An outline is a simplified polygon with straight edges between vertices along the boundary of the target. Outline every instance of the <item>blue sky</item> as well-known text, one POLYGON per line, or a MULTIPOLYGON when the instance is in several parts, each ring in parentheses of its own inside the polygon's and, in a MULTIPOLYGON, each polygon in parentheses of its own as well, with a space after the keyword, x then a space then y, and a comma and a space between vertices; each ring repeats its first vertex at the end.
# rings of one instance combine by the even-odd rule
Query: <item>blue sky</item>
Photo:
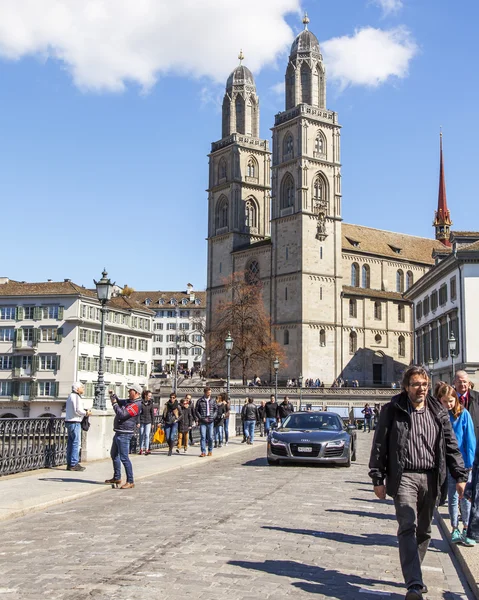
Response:
POLYGON ((236 66, 240 46, 246 57, 244 63, 254 71, 261 107, 261 136, 268 139, 275 114, 284 108, 284 98, 279 92, 293 35, 302 30, 301 11, 308 10, 310 27, 322 43, 329 73, 328 108, 337 111, 342 126, 343 218, 347 222, 430 237, 438 187, 439 126, 443 126, 448 202, 456 230, 478 229, 476 192, 472 176, 478 164, 477 142, 479 138, 476 27, 479 16, 479 3, 465 0, 457 10, 449 0, 337 0, 330 2, 288 0, 198 1, 193 15, 186 0, 178 0, 171 12, 168 0, 131 0, 131 12, 119 13, 112 0, 92 0, 89 14, 81 8, 71 9, 68 0, 0 0, 0 194, 4 256, 1 276, 30 281, 70 279, 89 287, 105 266, 113 280, 139 289, 184 289, 188 281, 203 290, 206 281, 207 157, 211 143, 221 137, 220 105, 228 72, 236 66))

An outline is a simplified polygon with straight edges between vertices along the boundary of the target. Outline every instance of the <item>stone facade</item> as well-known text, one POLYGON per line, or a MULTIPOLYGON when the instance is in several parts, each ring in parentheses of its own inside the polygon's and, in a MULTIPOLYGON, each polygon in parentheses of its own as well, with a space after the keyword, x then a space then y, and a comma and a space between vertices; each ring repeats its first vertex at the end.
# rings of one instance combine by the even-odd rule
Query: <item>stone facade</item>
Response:
POLYGON ((265 305, 270 313, 276 340, 283 345, 288 363, 280 367, 281 377, 319 378, 328 385, 339 377, 366 385, 388 385, 399 379, 401 371, 413 358, 411 305, 401 294, 433 266, 432 251, 442 245, 437 241, 342 223, 341 162, 340 154, 341 130, 336 113, 326 108, 326 74, 318 40, 309 30, 306 18, 305 27, 292 45, 285 80, 285 111, 277 114, 272 132, 271 196, 269 176, 270 169, 268 143, 254 136, 260 126, 241 129, 231 115, 232 97, 242 96, 250 115, 252 105, 259 120, 259 103, 251 73, 241 64, 228 79, 223 110, 223 139, 212 144, 210 160, 207 308, 207 330, 214 328, 215 307, 224 297, 223 278, 239 271, 253 271, 262 283, 265 305), (258 164, 258 177, 253 187, 244 167, 253 155, 258 164), (253 227, 246 204, 253 194, 257 209, 253 227), (226 178, 219 177, 226 162, 226 178))

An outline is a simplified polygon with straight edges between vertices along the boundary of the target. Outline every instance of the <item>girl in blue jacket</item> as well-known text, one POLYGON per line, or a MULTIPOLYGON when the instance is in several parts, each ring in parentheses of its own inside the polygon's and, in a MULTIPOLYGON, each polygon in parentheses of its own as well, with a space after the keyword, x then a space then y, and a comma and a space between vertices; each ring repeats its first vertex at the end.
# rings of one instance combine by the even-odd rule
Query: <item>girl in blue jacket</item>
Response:
MULTIPOLYGON (((452 427, 457 439, 459 449, 462 455, 465 466, 471 473, 476 447, 476 439, 473 421, 469 413, 460 403, 456 392, 448 383, 440 382, 435 387, 435 395, 448 411, 452 427)), ((456 487, 456 482, 448 472, 448 501, 452 530, 452 543, 461 543, 467 546, 474 546, 476 542, 467 536, 467 530, 469 521, 471 506, 470 502, 463 497, 459 502, 456 487), (458 504, 460 510, 463 526, 463 532, 458 531, 458 504)))

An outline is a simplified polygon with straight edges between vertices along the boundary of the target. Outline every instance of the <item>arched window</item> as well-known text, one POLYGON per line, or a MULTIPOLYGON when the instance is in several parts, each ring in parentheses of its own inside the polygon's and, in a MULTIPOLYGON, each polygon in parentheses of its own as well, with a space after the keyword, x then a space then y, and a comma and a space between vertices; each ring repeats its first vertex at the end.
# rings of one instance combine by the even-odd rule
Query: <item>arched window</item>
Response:
POLYGON ((318 202, 323 203, 327 201, 327 189, 325 180, 320 174, 314 178, 313 183, 312 193, 313 201, 313 209, 315 203, 318 202))
POLYGON ((404 273, 400 268, 397 272, 396 277, 396 291, 401 293, 404 292, 404 273))
POLYGON ((294 180, 291 174, 287 173, 284 177, 282 182, 281 193, 281 199, 280 208, 282 209, 287 208, 294 205, 294 180))
POLYGON ((242 96, 238 95, 235 102, 236 120, 236 132, 239 133, 245 134, 245 108, 244 101, 242 96))
POLYGON ((356 318, 357 316, 357 300, 353 298, 349 300, 349 316, 353 318, 356 318))
POLYGON ((304 62, 301 67, 301 103, 312 104, 311 91, 312 78, 312 74, 311 70, 306 62, 304 62))
POLYGON ((364 288, 370 288, 370 269, 369 265, 363 265, 362 268, 362 276, 361 287, 364 288))
POLYGON ((257 212, 256 203, 251 199, 247 199, 245 203, 245 225, 249 228, 253 227, 253 228, 257 227, 257 212))
POLYGON ((354 355, 357 350, 357 336, 356 332, 351 332, 349 338, 349 353, 354 355))
POLYGON ((286 111, 294 107, 295 103, 295 70, 292 64, 290 62, 286 71, 286 88, 285 92, 286 100, 286 111))
POLYGON ((256 159, 252 157, 250 157, 248 161, 247 168, 247 176, 253 178, 258 177, 258 165, 256 159))
POLYGON ((403 304, 399 304, 398 307, 398 322, 405 322, 405 308, 403 304))
POLYGON ((249 285, 254 285, 258 283, 260 276, 260 270, 258 261, 254 260, 251 260, 248 265, 246 270, 245 277, 246 280, 249 285))
POLYGON ((375 342, 378 344, 380 344, 382 341, 382 336, 380 334, 376 334, 375 338, 375 342))
POLYGON ((227 164, 225 159, 221 158, 219 162, 218 169, 218 177, 221 181, 221 179, 226 179, 227 175, 227 164))
POLYGON ((292 134, 288 132, 285 136, 283 142, 283 158, 287 157, 288 159, 293 158, 293 138, 292 134))
POLYGON ((319 338, 320 346, 324 347, 325 345, 326 347, 326 333, 324 329, 323 329, 321 330, 320 331, 319 338))
POLYGON ((408 271, 406 275, 406 290, 413 286, 413 282, 414 284, 413 277, 413 273, 410 271, 408 271))
POLYGON ((314 149, 316 154, 322 154, 320 155, 326 154, 326 141, 323 134, 319 131, 315 140, 315 147, 314 149))
POLYGON ((228 201, 226 197, 222 196, 218 202, 217 206, 216 217, 216 229, 221 229, 228 226, 228 201))
POLYGON ((406 349, 405 338, 402 336, 401 335, 398 339, 398 355, 401 357, 405 357, 406 353, 406 349))
POLYGON ((359 266, 356 262, 351 265, 351 286, 355 287, 359 287, 359 266))
POLYGON ((381 302, 377 301, 374 304, 374 318, 377 320, 381 320, 382 318, 382 306, 381 302))
POLYGON ((289 345, 289 331, 287 330, 284 331, 284 335, 283 344, 285 345, 289 345))

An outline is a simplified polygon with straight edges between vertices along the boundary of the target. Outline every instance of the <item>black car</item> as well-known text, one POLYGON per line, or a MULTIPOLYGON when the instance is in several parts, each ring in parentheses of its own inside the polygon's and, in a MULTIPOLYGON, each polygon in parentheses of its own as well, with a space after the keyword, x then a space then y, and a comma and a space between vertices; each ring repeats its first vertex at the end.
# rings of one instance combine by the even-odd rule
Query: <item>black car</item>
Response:
POLYGON ((281 462, 296 462, 331 463, 351 467, 351 461, 356 461, 356 427, 349 425, 345 425, 342 420, 337 414, 330 412, 297 412, 289 415, 279 427, 271 429, 267 440, 267 460, 269 465, 277 465, 281 462))

